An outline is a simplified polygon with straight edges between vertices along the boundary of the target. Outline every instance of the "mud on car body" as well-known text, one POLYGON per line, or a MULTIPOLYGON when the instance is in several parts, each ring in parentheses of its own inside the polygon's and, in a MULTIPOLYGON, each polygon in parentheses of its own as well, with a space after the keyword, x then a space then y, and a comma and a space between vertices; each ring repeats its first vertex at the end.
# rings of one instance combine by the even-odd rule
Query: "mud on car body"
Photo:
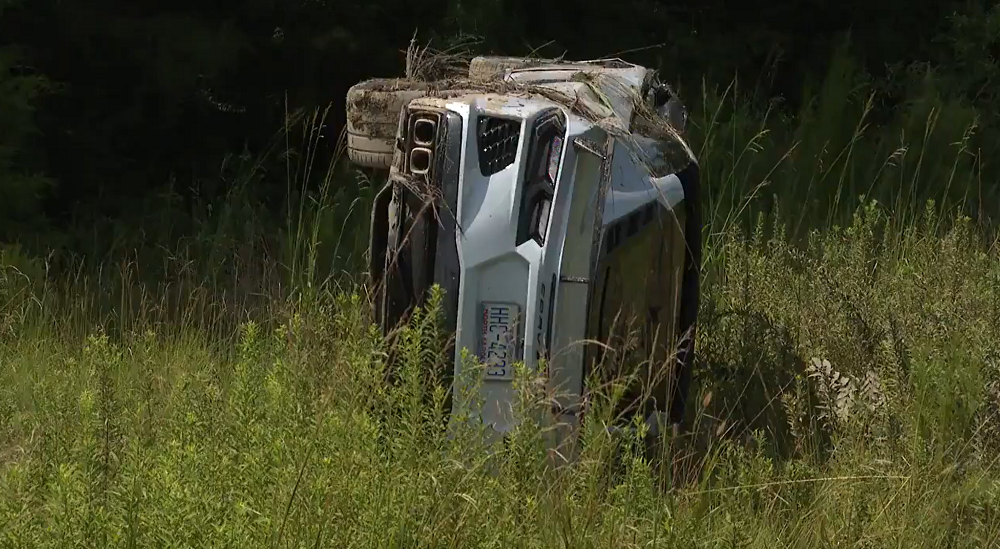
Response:
POLYGON ((548 387, 555 396, 550 418, 572 433, 580 418, 588 369, 602 362, 605 347, 579 344, 585 340, 607 341, 626 319, 636 319, 643 330, 644 376, 658 381, 641 394, 641 379, 623 402, 622 412, 681 423, 691 371, 698 304, 701 235, 698 164, 683 138, 684 110, 652 70, 616 59, 576 62, 480 57, 472 61, 467 77, 430 84, 378 79, 359 84, 348 93, 348 143, 351 160, 364 166, 388 169, 388 182, 376 197, 371 221, 370 272, 376 293, 374 317, 386 333, 398 325, 436 283, 444 290, 444 322, 454 333, 454 380, 463 380, 463 348, 483 362, 477 417, 501 434, 515 426, 513 365, 520 361, 532 370, 545 360, 548 387))

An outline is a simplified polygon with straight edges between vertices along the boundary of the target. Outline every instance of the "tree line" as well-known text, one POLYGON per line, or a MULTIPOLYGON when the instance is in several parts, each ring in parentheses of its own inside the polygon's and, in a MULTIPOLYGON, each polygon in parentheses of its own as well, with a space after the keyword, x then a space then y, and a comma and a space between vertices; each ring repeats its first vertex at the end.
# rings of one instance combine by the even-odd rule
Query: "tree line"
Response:
MULTIPOLYGON (((1000 71, 1000 18, 993 2, 887 0, 880 2, 813 0, 779 3, 756 0, 626 0, 616 3, 587 0, 247 0, 144 2, 109 0, 0 0, 0 242, 66 234, 82 218, 122 218, 142 203, 216 196, 227 193, 226 169, 266 148, 290 111, 332 105, 325 130, 332 144, 344 122, 342 103, 347 87, 366 77, 402 74, 404 50, 416 31, 421 42, 443 47, 472 38, 475 52, 584 58, 618 56, 660 68, 690 104, 698 103, 702 85, 724 86, 737 76, 742 94, 765 107, 776 103, 793 114, 827 73, 831 51, 847 39, 860 67, 884 90, 883 110, 906 98, 906 89, 933 74, 942 91, 982 107, 995 106, 995 83, 1000 71)), ((277 177, 261 179, 266 204, 281 202, 286 182, 277 177)), ((983 108, 985 125, 996 109, 983 108)))

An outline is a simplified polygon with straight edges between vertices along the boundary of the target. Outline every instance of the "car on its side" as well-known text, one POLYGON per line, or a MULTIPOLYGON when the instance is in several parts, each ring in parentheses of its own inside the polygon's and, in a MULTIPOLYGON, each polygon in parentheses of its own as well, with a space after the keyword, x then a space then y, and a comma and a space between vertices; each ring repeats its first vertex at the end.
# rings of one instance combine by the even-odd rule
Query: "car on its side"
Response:
POLYGON ((413 307, 422 304, 433 284, 444 289, 444 323, 454 334, 454 380, 466 379, 463 349, 479 358, 482 379, 476 416, 502 434, 516 425, 514 365, 521 362, 531 371, 544 363, 546 384, 555 396, 550 419, 573 431, 583 411, 585 382, 594 364, 599 364, 607 347, 579 342, 610 340, 612 327, 633 318, 642 329, 643 377, 632 386, 620 411, 652 420, 655 433, 665 420, 675 427, 681 423, 692 368, 699 296, 701 234, 698 163, 684 139, 685 109, 654 70, 615 59, 576 62, 514 58, 480 57, 473 60, 465 77, 432 82, 380 79, 361 82, 347 94, 349 159, 362 166, 388 170, 387 183, 376 196, 371 220, 370 273, 376 293, 375 318, 386 334, 404 320, 413 307))

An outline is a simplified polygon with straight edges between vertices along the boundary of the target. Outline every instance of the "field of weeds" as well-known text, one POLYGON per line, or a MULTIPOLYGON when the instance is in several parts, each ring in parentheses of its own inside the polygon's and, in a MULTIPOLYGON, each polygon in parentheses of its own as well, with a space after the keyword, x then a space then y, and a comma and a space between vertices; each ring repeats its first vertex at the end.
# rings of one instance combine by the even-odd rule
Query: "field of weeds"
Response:
POLYGON ((796 117, 743 113, 730 90, 704 94, 704 112, 692 113, 693 137, 705 174, 707 216, 704 295, 687 435, 673 442, 672 467, 654 468, 640 455, 636 441, 608 438, 601 414, 587 416, 579 460, 555 466, 545 458, 540 428, 526 422, 498 452, 486 453, 474 428, 447 432, 442 418, 447 390, 434 374, 442 360, 434 307, 413 321, 387 365, 387 349, 367 320, 366 294, 357 277, 319 276, 323 262, 349 266, 365 237, 347 230, 349 214, 365 218, 363 196, 338 192, 332 181, 288 216, 283 260, 258 258, 241 243, 255 236, 236 193, 202 235, 154 258, 144 256, 52 276, 44 260, 4 250, 0 282, 0 547, 60 547, 594 547, 996 547, 1000 536, 1000 254, 986 216, 966 217, 997 198, 982 194, 983 153, 971 145, 975 119, 959 106, 918 100, 890 120, 868 121, 869 95, 831 77, 809 110, 796 117), (148 283, 143 272, 164 265, 169 275, 148 283), (382 382, 389 366, 399 369, 395 385, 382 382))

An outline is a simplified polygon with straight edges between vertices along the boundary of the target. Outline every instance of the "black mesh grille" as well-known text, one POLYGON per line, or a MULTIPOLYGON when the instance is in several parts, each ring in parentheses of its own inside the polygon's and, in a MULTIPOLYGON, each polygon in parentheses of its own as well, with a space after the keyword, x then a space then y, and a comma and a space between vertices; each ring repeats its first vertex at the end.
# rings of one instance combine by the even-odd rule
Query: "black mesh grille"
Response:
POLYGON ((520 121, 489 117, 480 117, 478 121, 477 146, 479 153, 479 162, 481 171, 484 176, 489 176, 496 173, 513 164, 516 154, 520 135, 521 125, 520 121))

